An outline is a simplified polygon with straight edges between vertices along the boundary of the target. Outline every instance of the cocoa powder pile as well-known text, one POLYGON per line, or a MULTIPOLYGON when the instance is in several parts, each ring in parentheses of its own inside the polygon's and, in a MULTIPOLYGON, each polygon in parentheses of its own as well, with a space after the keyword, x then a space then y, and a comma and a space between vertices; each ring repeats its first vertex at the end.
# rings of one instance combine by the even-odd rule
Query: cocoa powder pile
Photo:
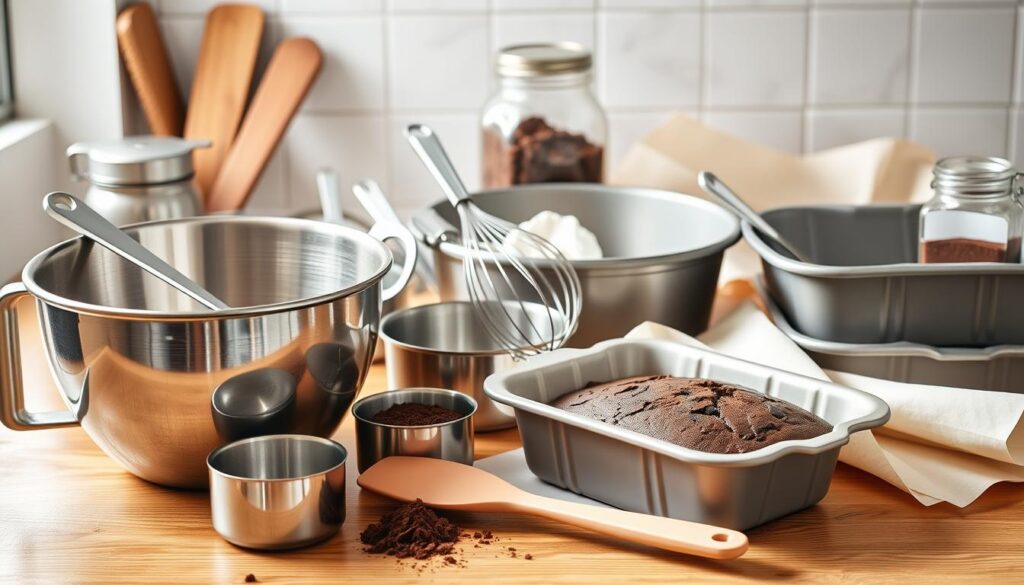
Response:
POLYGON ((438 406, 413 403, 401 403, 393 405, 387 409, 373 415, 370 419, 374 423, 396 426, 418 426, 442 424, 457 420, 463 416, 452 410, 438 406))
POLYGON ((361 542, 365 545, 364 552, 394 556, 400 559, 407 558, 426 560, 436 556, 450 556, 454 551, 454 546, 460 535, 460 528, 445 518, 440 516, 418 500, 405 504, 383 515, 378 523, 370 524, 360 535, 361 542))
MULTIPOLYGON (((428 561, 438 558, 440 566, 456 566, 462 568, 467 566, 461 552, 455 546, 462 538, 473 543, 474 548, 495 544, 500 540, 490 529, 473 532, 462 532, 459 527, 424 504, 422 500, 418 499, 413 502, 407 503, 383 515, 377 523, 370 524, 359 536, 364 546, 364 552, 394 556, 399 564, 405 559, 416 561, 428 561)), ((503 546, 505 553, 512 558, 534 559, 531 554, 520 555, 515 547, 503 546)), ((416 570, 421 572, 430 565, 416 564, 416 570)))

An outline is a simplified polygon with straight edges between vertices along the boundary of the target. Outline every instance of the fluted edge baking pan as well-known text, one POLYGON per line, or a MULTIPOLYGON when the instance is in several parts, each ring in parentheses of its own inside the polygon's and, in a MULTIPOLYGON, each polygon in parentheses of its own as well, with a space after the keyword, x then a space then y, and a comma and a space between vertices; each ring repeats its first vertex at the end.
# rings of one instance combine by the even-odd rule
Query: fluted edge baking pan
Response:
POLYGON ((514 408, 529 469, 544 481, 627 510, 701 522, 743 530, 814 505, 826 495, 840 448, 849 441, 850 433, 883 425, 890 417, 887 404, 872 395, 838 385, 668 341, 650 340, 607 340, 588 349, 563 349, 531 359, 514 370, 490 376, 485 382, 485 392, 491 399, 514 408), (652 374, 710 378, 743 386, 802 406, 833 424, 833 431, 815 438, 777 443, 756 451, 739 454, 718 454, 696 451, 553 407, 549 403, 563 394, 591 383, 652 374))
POLYGON ((878 344, 852 344, 819 340, 796 331, 776 304, 765 298, 766 305, 776 326, 801 348, 822 368, 851 373, 900 382, 1017 393, 1024 393, 1024 345, 1003 345, 986 348, 940 348, 917 343, 901 342, 878 344))
POLYGON ((848 343, 886 343, 904 341, 943 347, 985 347, 1004 344, 1024 344, 1024 265, 1002 263, 917 264, 919 205, 885 205, 855 206, 821 205, 777 208, 764 213, 765 220, 816 263, 806 263, 790 259, 769 246, 749 224, 742 224, 743 237, 761 258, 768 291, 794 329, 815 339, 848 343))

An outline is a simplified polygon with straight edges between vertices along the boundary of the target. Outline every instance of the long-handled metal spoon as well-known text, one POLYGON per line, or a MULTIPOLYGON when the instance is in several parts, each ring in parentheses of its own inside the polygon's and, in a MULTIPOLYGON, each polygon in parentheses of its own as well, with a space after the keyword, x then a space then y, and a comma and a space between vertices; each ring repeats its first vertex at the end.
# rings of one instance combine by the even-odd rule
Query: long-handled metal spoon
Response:
POLYGON ((713 174, 707 171, 703 171, 698 174, 698 184, 702 189, 716 198, 739 217, 752 225, 771 240, 789 256, 801 262, 810 262, 809 258, 802 254, 790 243, 786 240, 754 210, 723 182, 713 174))
POLYGON ((131 262, 212 310, 230 309, 228 305, 168 264, 104 218, 83 202, 70 194, 59 192, 54 192, 44 196, 43 209, 55 220, 131 262))

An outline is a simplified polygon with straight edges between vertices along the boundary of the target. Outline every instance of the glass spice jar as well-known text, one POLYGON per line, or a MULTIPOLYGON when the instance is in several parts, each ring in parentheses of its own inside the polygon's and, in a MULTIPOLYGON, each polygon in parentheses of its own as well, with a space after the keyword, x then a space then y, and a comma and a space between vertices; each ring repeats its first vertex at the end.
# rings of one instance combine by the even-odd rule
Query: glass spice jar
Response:
POLYGON ((590 88, 592 59, 590 53, 579 44, 568 42, 518 45, 502 49, 497 60, 499 90, 486 104, 482 116, 482 154, 483 184, 485 188, 499 188, 518 184, 552 182, 601 182, 603 178, 607 123, 605 114, 590 88))
POLYGON ((919 263, 998 262, 1019 263, 1021 254, 1021 238, 1024 233, 1024 208, 1020 201, 1021 188, 1018 184, 1021 176, 1007 160, 999 158, 953 157, 939 160, 934 167, 932 185, 935 195, 921 207, 919 229, 919 263))

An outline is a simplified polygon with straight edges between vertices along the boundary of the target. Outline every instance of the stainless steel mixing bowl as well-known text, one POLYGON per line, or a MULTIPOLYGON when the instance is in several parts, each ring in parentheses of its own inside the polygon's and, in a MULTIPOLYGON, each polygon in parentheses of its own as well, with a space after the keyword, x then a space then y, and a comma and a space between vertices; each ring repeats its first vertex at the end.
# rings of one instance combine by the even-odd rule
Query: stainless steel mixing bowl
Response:
POLYGON ((22 281, 0 289, 0 419, 9 428, 24 430, 79 424, 106 453, 139 477, 168 486, 203 487, 208 481, 205 460, 209 451, 243 433, 248 436, 278 432, 331 436, 363 383, 377 336, 382 301, 397 293, 402 281, 383 291, 381 281, 392 265, 391 255, 378 239, 395 238, 407 246, 416 245, 407 230, 394 224, 378 224, 367 234, 341 226, 303 219, 232 216, 214 216, 141 224, 125 229, 146 247, 234 308, 212 312, 104 248, 77 237, 57 245, 35 256, 23 270, 22 281), (18 359, 16 301, 27 294, 35 297, 50 367, 70 412, 33 413, 25 411, 18 359), (290 389, 294 383, 294 401, 286 417, 240 405, 238 392, 264 393, 263 381, 290 389), (214 402, 216 389, 229 387, 231 395, 214 402))
MULTIPOLYGON (((472 198, 482 210, 512 222, 522 222, 544 209, 577 216, 583 226, 594 232, 606 256, 602 260, 572 261, 582 283, 583 307, 577 332, 569 341, 570 346, 585 347, 602 340, 622 336, 639 323, 649 319, 693 334, 706 329, 724 251, 740 238, 739 221, 730 213, 713 203, 691 196, 656 189, 588 184, 540 184, 476 193, 472 198)), ((431 261, 442 300, 468 300, 462 265, 465 249, 459 242, 458 216, 447 199, 414 214, 411 228, 423 247, 421 261, 431 261)))

